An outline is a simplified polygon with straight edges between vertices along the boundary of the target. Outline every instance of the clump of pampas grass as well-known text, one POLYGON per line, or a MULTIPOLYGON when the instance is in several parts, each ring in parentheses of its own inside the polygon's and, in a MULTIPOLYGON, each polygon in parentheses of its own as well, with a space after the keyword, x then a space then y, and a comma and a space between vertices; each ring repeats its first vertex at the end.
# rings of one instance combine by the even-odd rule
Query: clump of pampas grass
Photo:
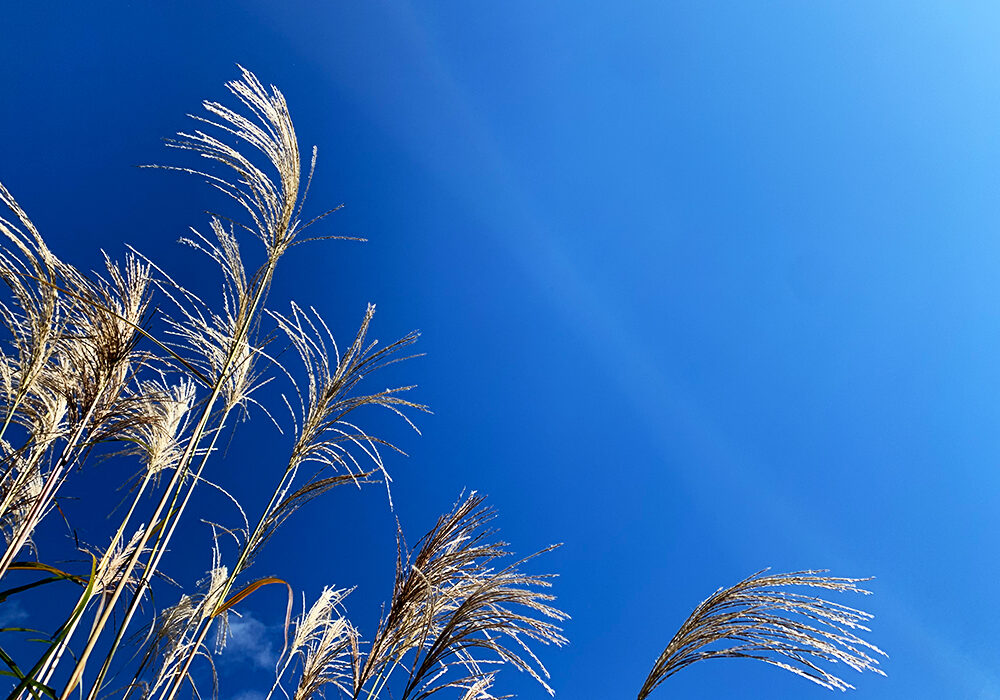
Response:
MULTIPOLYGON (((243 69, 227 86, 237 107, 207 101, 193 128, 166 143, 200 161, 201 166, 153 166, 199 176, 231 200, 239 220, 213 215, 205 232, 194 231, 184 242, 207 256, 218 268, 221 294, 216 304, 204 301, 139 252, 130 249, 121 263, 105 256, 103 273, 85 273, 58 258, 9 191, 0 184, 0 277, 8 293, 0 300, 0 322, 5 332, 0 370, 0 530, 7 545, 0 556, 1 602, 46 585, 48 610, 60 618, 35 656, 16 660, 0 639, 0 658, 12 683, 10 698, 174 700, 182 690, 203 697, 206 676, 217 693, 213 659, 225 644, 228 619, 260 588, 278 583, 290 592, 282 646, 268 700, 277 694, 300 700, 332 693, 357 700, 422 700, 431 696, 489 700, 504 666, 526 672, 550 695, 554 684, 538 655, 542 646, 563 646, 565 613, 555 606, 551 575, 530 573, 540 555, 514 558, 491 526, 496 514, 477 493, 464 496, 411 548, 400 530, 392 594, 372 635, 366 638, 347 616, 348 590, 328 586, 293 618, 294 590, 283 578, 255 576, 252 566, 275 532, 304 505, 343 486, 390 482, 384 456, 396 450, 392 442, 362 427, 365 410, 385 409, 416 430, 412 417, 427 408, 410 397, 412 386, 367 390, 371 375, 412 356, 416 332, 384 345, 371 339, 375 307, 366 307, 354 337, 341 346, 320 314, 294 303, 283 313, 267 307, 268 295, 283 255, 333 209, 307 220, 302 215, 317 157, 314 148, 306 168, 283 93, 243 69), (136 462, 127 497, 103 541, 76 545, 84 561, 75 572, 51 565, 40 527, 55 518, 66 482, 109 452, 102 445, 118 446, 111 456, 136 462), (253 407, 272 419, 289 411, 291 444, 264 508, 250 513, 211 475, 225 440, 253 407), (204 487, 218 491, 234 506, 235 522, 221 524, 212 516, 211 562, 203 579, 177 594, 163 567, 163 557, 177 542, 178 523, 194 517, 192 495, 204 487), (292 389, 277 407, 268 407, 260 388, 277 377, 291 380, 292 389), (290 352, 270 354, 269 344, 284 344, 290 352)), ((815 597, 785 592, 788 586, 858 593, 857 580, 803 573, 755 575, 699 604, 657 660, 639 695, 640 700, 685 666, 710 658, 750 657, 784 668, 827 688, 851 687, 822 665, 833 663, 879 672, 874 655, 882 653, 859 636, 869 615, 815 597)), ((0 635, 22 634, 22 628, 7 628, 0 635)))

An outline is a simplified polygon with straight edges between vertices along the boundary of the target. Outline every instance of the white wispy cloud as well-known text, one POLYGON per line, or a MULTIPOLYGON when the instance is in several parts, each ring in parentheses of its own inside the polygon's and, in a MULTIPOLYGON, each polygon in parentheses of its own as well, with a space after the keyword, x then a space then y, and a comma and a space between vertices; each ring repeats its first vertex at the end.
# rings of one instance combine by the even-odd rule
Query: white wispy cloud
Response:
POLYGON ((263 700, 267 696, 263 692, 256 690, 244 690, 231 697, 230 700, 263 700))
MULTIPOLYGON (((246 662, 257 668, 273 668, 278 659, 272 639, 272 630, 248 613, 244 613, 241 618, 231 618, 229 625, 229 637, 221 657, 224 663, 246 662)), ((244 700, 261 700, 252 695, 255 691, 246 691, 236 698, 244 700)))
POLYGON ((15 624, 28 618, 28 613, 17 600, 16 601, 6 602, 0 608, 0 627, 7 627, 15 624))

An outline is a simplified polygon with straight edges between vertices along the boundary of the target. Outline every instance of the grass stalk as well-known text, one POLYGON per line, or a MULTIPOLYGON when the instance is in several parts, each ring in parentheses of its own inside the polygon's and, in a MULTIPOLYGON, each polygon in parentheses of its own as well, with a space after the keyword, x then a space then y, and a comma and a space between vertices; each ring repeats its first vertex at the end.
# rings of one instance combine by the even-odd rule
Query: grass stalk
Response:
POLYGON ((53 468, 50 472, 41 493, 32 505, 26 518, 19 526, 9 546, 0 559, 0 580, 4 577, 18 552, 26 543, 41 518, 42 514, 53 498, 63 481, 88 424, 93 417, 97 404, 95 400, 88 408, 87 412, 74 431, 53 468))
MULTIPOLYGON (((101 668, 87 696, 87 700, 93 700, 97 697, 104 679, 109 671, 113 658, 123 639, 128 628, 142 601, 144 589, 149 587, 150 579, 157 567, 182 513, 203 470, 206 462, 214 451, 216 443, 228 416, 228 410, 212 432, 212 439, 207 448, 198 469, 193 475, 192 482, 181 506, 177 511, 177 517, 171 518, 170 530, 162 541, 158 540, 151 549, 147 564, 136 588, 136 593, 129 602, 101 668)), ((172 506, 168 512, 172 512, 176 509, 172 506)))

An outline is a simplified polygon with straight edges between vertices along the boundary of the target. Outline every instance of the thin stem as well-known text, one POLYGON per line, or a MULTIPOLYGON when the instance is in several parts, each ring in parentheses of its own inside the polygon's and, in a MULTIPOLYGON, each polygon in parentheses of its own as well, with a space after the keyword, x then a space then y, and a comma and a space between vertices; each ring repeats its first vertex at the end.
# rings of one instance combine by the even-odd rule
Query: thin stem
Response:
MULTIPOLYGON (((204 621, 199 621, 199 627, 197 639, 186 659, 180 672, 176 677, 174 683, 169 692, 165 697, 165 700, 171 700, 179 689, 180 685, 200 647, 208 633, 214 616, 213 610, 204 621)), ((216 599, 220 602, 225 600, 250 552, 254 539, 249 535, 241 550, 236 563, 231 572, 222 585, 221 591, 216 599)), ((279 485, 279 489, 275 490, 267 506, 264 510, 254 530, 254 535, 263 530, 267 519, 273 507, 277 504, 281 491, 280 487, 285 481, 284 476, 279 485)))
MULTIPOLYGON (((147 471, 134 498, 128 512, 125 517, 108 548, 106 549, 99 566, 105 562, 123 535, 129 521, 134 513, 137 506, 144 492, 146 487, 150 482, 153 475, 147 471)), ((126 622, 122 626, 113 644, 106 663, 102 667, 101 671, 95 684, 95 687, 102 681, 107 669, 111 656, 124 634, 126 622)), ((118 584, 123 587, 126 583, 126 579, 122 577, 118 584)))
POLYGON ((7 550, 0 559, 0 578, 5 576, 14 558, 27 541, 41 517, 41 513, 51 500, 65 478, 64 473, 72 461, 74 451, 76 450, 89 422, 92 418, 99 400, 99 396, 92 401, 85 415, 66 444, 54 468, 49 474, 42 491, 34 502, 25 519, 18 527, 17 532, 7 550))
MULTIPOLYGON (((132 619, 140 606, 142 598, 139 588, 131 600, 113 641, 100 670, 87 696, 87 700, 94 700, 99 692, 101 686, 116 652, 132 619)), ((228 415, 228 410, 222 417, 219 424, 213 432, 213 437, 203 457, 183 505, 185 505, 208 459, 213 452, 220 433, 228 415)), ((147 570, 155 570, 166 549, 165 544, 161 547, 154 545, 155 551, 151 552, 150 558, 147 562, 147 570)), ((171 528, 166 540, 170 538, 179 518, 174 518, 171 523, 171 528)), ((143 578, 140 582, 139 587, 148 587, 148 578, 143 578)))
MULTIPOLYGON (((238 347, 245 342, 274 270, 276 261, 268 261, 250 303, 247 307, 231 343, 229 352, 197 424, 174 473, 150 520, 151 524, 157 522, 164 513, 168 502, 175 503, 182 481, 210 418, 211 411, 222 392, 228 374, 236 360, 238 347)), ((124 588, 120 586, 114 590, 107 608, 99 621, 98 627, 80 656, 72 674, 59 700, 68 700, 69 695, 80 680, 87 661, 124 588)), ((126 564, 122 576, 127 578, 135 568, 154 528, 151 527, 138 545, 126 564)), ((149 579, 152 575, 153 567, 146 565, 135 594, 134 601, 143 594, 149 579)), ((159 533, 155 549, 165 548, 173 531, 171 526, 168 536, 164 539, 162 528, 159 533)), ((168 512, 165 517, 179 519, 181 512, 172 514, 168 512)))

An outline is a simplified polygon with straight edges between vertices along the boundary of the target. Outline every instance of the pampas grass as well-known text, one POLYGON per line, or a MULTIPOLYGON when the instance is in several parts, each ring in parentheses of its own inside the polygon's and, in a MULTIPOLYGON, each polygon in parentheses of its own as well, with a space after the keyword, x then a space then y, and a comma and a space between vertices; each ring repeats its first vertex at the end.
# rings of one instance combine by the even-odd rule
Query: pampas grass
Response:
POLYGON ((811 595, 783 590, 790 587, 822 589, 827 591, 866 594, 857 584, 865 580, 824 576, 822 571, 805 571, 772 575, 763 570, 728 588, 720 589, 696 607, 657 659, 637 697, 642 700, 673 674, 694 663, 710 659, 731 658, 755 659, 791 672, 827 689, 846 690, 854 687, 819 664, 842 664, 856 671, 870 671, 884 676, 872 654, 885 656, 884 652, 860 637, 858 633, 870 631, 865 624, 872 615, 811 595))
MULTIPOLYGON (((544 647, 566 645, 562 626, 569 617, 554 604, 551 574, 531 573, 548 549, 526 558, 513 557, 492 526, 496 514, 477 493, 461 497, 412 548, 399 528, 393 590, 374 631, 368 638, 349 620, 350 589, 327 587, 293 619, 294 588, 286 579, 253 572, 258 556, 285 523, 314 499, 341 493, 337 486, 381 483, 391 506, 389 455, 400 452, 389 438, 365 428, 368 411, 386 410, 416 431, 413 416, 428 409, 410 396, 414 387, 367 388, 384 367, 412 358, 416 332, 384 345, 372 339, 375 307, 363 309, 355 336, 341 345, 316 310, 293 303, 284 312, 268 308, 268 295, 284 255, 329 210, 307 221, 302 213, 317 159, 315 148, 305 171, 288 106, 280 91, 241 68, 240 76, 226 85, 238 108, 206 101, 194 127, 166 144, 201 163, 153 167, 196 175, 224 194, 240 213, 235 219, 213 214, 203 232, 193 229, 183 242, 205 256, 218 268, 220 297, 204 301, 142 253, 130 249, 121 262, 104 255, 103 273, 84 273, 58 258, 8 190, 0 184, 0 202, 10 213, 0 217, 0 277, 7 291, 0 303, 4 345, 0 360, 0 526, 6 545, 0 559, 5 599, 45 586, 48 609, 59 617, 38 653, 16 661, 0 639, 0 658, 13 682, 9 698, 174 700, 182 691, 201 697, 218 693, 213 659, 225 647, 229 620, 258 589, 277 584, 290 592, 282 647, 269 695, 303 700, 329 693, 358 700, 423 700, 432 696, 489 700, 508 666, 527 673, 550 695, 554 684, 540 657, 544 647), (38 533, 64 514, 59 500, 69 479, 87 479, 96 459, 130 460, 133 477, 103 541, 77 545, 82 562, 73 574, 46 563, 58 548, 38 533), (253 414, 277 424, 289 440, 287 458, 276 468, 264 508, 244 508, 213 475, 223 446, 253 414), (180 522, 194 519, 210 524, 212 539, 204 578, 178 592, 163 566, 166 552, 188 545, 175 540, 180 522), (222 496, 228 510, 194 513, 194 493, 207 488, 222 496), (261 388, 272 382, 288 382, 280 402, 261 388), (9 579, 24 572, 47 576, 16 586, 9 579)), ((794 672, 826 688, 851 687, 819 664, 838 663, 875 672, 878 649, 861 639, 867 614, 783 589, 789 585, 857 593, 856 581, 802 573, 753 576, 700 604, 657 660, 638 697, 644 698, 672 674, 698 660, 728 657, 755 658, 794 672)))

